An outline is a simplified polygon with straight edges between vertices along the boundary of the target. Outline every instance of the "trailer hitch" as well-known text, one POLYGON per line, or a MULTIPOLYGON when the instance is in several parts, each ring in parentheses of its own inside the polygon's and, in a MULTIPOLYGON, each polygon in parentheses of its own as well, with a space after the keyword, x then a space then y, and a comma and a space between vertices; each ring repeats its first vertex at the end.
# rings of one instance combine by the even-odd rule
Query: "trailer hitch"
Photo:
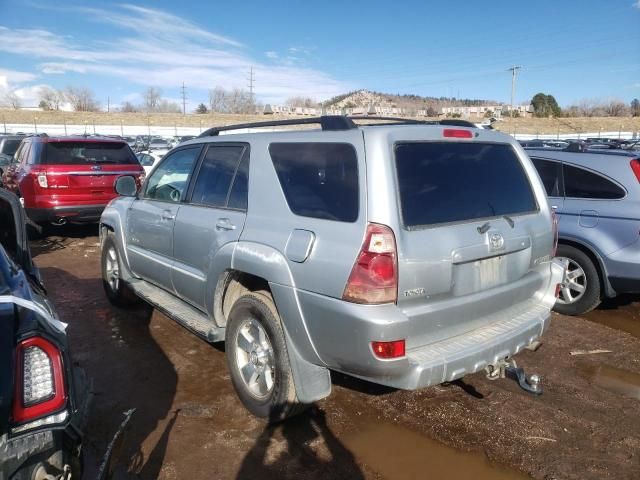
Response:
POLYGON ((526 375, 523 368, 518 367, 514 359, 503 359, 496 364, 490 365, 485 368, 487 378, 490 380, 496 380, 502 378, 509 378, 516 381, 522 389, 535 395, 540 395, 543 393, 542 380, 538 374, 526 375))

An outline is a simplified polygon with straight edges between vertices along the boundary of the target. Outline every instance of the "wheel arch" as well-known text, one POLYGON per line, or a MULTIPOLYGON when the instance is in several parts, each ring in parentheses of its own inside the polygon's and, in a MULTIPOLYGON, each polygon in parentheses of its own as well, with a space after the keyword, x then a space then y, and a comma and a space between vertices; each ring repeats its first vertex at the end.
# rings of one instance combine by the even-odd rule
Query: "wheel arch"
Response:
POLYGON ((558 243, 562 245, 570 246, 579 250, 586 254, 593 262, 598 274, 602 292, 608 297, 612 297, 616 296, 616 293, 608 279, 608 273, 604 262, 601 255, 594 246, 574 238, 560 237, 558 243))

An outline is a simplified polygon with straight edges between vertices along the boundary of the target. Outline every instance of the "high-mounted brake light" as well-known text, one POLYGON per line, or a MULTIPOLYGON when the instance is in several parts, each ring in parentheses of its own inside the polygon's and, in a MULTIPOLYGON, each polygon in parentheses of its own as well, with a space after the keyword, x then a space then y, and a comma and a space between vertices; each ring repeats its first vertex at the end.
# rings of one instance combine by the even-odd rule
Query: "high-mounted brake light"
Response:
POLYGON ((378 358, 387 359, 397 358, 405 356, 405 340, 405 339, 387 342, 380 342, 376 341, 372 342, 372 348, 374 353, 378 358))
POLYGON ((639 183, 640 181, 640 159, 631 159, 630 165, 639 183))
POLYGON ((370 304, 393 303, 397 300, 397 265, 396 244, 393 232, 388 226, 377 224, 368 224, 363 244, 353 267, 343 294, 343 299, 355 303, 370 304))
POLYGON ((443 137, 448 138, 473 138, 473 132, 469 130, 459 129, 444 129, 443 132, 443 137))
POLYGON ((558 217, 555 211, 551 211, 552 217, 553 244, 552 255, 550 256, 555 257, 557 252, 559 236, 558 225, 558 217))
POLYGON ((34 420, 57 412, 65 405, 66 399, 61 354, 57 347, 47 340, 40 337, 32 337, 19 343, 17 347, 16 378, 12 417, 13 423, 21 423, 34 420))

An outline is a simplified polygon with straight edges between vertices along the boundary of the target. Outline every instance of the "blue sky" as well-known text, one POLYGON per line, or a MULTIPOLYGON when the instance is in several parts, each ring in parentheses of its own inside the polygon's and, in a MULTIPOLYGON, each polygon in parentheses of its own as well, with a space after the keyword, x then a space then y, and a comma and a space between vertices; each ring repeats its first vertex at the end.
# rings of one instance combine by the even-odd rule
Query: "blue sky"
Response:
POLYGON ((385 92, 487 99, 509 102, 511 78, 507 68, 514 64, 523 66, 517 81, 516 101, 527 101, 538 91, 553 94, 562 106, 584 99, 620 98, 626 102, 640 96, 640 0, 542 0, 527 3, 513 0, 457 1, 255 1, 231 2, 186 0, 125 3, 34 0, 0 0, 0 95, 13 89, 28 103, 35 101, 39 87, 45 85, 60 88, 70 85, 91 87, 104 105, 108 95, 114 105, 126 100, 139 101, 141 92, 148 86, 160 86, 165 97, 178 100, 183 80, 187 86, 190 110, 207 98, 207 90, 218 85, 228 88, 247 86, 250 67, 254 68, 256 96, 262 102, 281 103, 289 96, 304 95, 319 100, 360 88, 385 92))

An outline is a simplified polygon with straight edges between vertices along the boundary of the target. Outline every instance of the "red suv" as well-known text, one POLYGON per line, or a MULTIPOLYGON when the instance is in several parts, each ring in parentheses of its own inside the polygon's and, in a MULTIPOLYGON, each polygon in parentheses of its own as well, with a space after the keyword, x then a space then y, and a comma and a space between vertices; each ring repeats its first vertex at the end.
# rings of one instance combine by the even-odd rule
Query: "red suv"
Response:
POLYGON ((144 178, 144 170, 126 142, 111 138, 87 137, 29 137, 24 139, 15 154, 13 163, 4 174, 4 185, 20 197, 31 220, 40 224, 51 223, 61 225, 68 222, 77 223, 97 222, 105 206, 117 195, 114 190, 115 180, 122 175, 133 175, 140 186, 144 178))

